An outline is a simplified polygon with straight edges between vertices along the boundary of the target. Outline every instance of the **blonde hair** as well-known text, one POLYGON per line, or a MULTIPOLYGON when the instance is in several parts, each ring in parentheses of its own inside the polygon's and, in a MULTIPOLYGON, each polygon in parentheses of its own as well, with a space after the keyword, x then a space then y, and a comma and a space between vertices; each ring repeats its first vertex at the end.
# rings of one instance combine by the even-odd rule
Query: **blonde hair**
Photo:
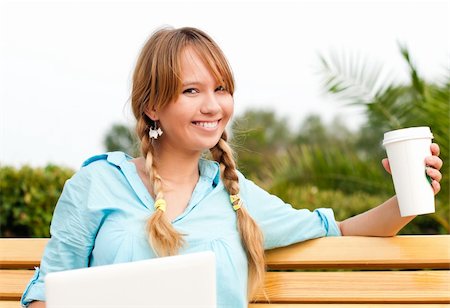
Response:
MULTIPOLYGON (((148 134, 150 129, 155 123, 146 115, 146 111, 160 109, 176 99, 181 90, 182 85, 180 56, 185 48, 189 46, 195 49, 202 60, 216 79, 222 83, 232 96, 235 88, 232 72, 226 59, 219 47, 207 34, 198 29, 186 27, 178 29, 165 28, 157 31, 153 34, 144 46, 139 56, 133 76, 133 82, 131 99, 133 112, 137 121, 136 130, 141 142, 141 151, 146 161, 146 168, 156 201, 164 198, 162 184, 162 180, 157 171, 157 165, 154 159, 154 149, 148 134)), ((250 297, 263 282, 265 269, 263 239, 262 232, 245 208, 241 207, 237 212, 238 228, 242 242, 247 254, 249 269, 249 276, 248 291, 250 297)), ((183 235, 175 229, 165 215, 164 211, 155 210, 154 214, 149 218, 147 226, 150 245, 158 256, 175 255, 184 243, 183 235)), ((222 179, 225 187, 230 195, 239 195, 239 185, 238 176, 232 150, 227 141, 227 136, 225 131, 219 141, 210 151, 214 160, 220 163, 222 179)))

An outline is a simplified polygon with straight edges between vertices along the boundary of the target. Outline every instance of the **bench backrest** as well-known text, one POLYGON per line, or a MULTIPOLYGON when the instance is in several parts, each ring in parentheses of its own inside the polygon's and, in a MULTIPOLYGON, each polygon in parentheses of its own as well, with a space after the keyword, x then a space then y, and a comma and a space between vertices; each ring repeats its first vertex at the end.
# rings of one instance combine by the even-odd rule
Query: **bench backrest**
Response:
MULTIPOLYGON (((395 304, 424 304, 428 307, 447 307, 450 302, 450 235, 435 235, 431 236, 400 236, 389 238, 361 237, 334 237, 317 239, 266 252, 267 271, 265 289, 258 292, 255 303, 249 305, 253 308, 297 307, 293 303, 310 305, 327 304, 331 307, 352 304, 382 305, 391 306, 395 304)), ((32 268, 39 265, 47 239, 0 239, 0 307, 7 307, 8 303, 17 303, 26 284, 32 275, 32 268)))

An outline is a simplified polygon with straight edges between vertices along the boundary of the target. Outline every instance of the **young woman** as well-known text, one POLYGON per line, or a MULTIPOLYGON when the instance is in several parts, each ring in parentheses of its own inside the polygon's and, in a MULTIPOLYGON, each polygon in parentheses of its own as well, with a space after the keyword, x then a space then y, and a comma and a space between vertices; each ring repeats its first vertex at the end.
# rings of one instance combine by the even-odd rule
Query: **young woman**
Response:
MULTIPOLYGON (((322 236, 356 235, 393 236, 414 217, 401 218, 395 196, 374 209, 342 222, 336 222, 331 209, 297 210, 257 186, 237 171, 225 129, 233 113, 233 99, 234 83, 230 67, 220 49, 206 33, 194 28, 161 29, 152 35, 141 52, 133 77, 132 108, 137 121, 136 131, 141 141, 142 157, 132 158, 121 152, 108 153, 90 158, 65 186, 54 213, 51 228, 52 236, 46 248, 41 264, 23 294, 22 304, 31 307, 44 307, 44 277, 49 272, 139 260, 163 256, 209 250, 215 252, 217 263, 217 285, 218 307, 246 307, 251 294, 262 283, 264 272, 264 250, 322 236), (201 157, 208 149, 213 159, 208 160, 201 157)), ((440 188, 442 162, 439 158, 439 147, 434 143, 431 148, 433 155, 427 158, 428 174, 433 178, 432 187, 437 194, 440 188)), ((389 165, 386 159, 382 164, 389 172, 389 165)))

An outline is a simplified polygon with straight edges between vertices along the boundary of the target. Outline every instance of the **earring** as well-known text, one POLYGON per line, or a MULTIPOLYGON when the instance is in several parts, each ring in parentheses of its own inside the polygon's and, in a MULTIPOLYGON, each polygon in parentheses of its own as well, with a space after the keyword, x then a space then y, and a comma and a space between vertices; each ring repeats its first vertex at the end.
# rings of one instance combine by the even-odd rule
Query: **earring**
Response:
POLYGON ((149 130, 149 135, 150 139, 156 139, 163 134, 163 132, 160 127, 157 127, 157 124, 156 121, 154 127, 150 127, 149 130))

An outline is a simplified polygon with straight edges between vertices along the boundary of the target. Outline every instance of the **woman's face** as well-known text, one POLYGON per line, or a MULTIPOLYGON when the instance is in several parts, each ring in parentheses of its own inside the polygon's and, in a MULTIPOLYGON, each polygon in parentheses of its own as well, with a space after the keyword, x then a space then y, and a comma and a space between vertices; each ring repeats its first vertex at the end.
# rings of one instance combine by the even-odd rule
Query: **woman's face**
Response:
POLYGON ((156 117, 163 132, 162 136, 158 138, 158 143, 165 149, 193 152, 201 152, 211 148, 217 144, 229 120, 233 113, 234 106, 233 97, 225 88, 224 83, 217 82, 214 77, 193 48, 187 47, 183 52, 181 56, 181 67, 182 89, 177 98, 159 110, 155 112, 156 117))

